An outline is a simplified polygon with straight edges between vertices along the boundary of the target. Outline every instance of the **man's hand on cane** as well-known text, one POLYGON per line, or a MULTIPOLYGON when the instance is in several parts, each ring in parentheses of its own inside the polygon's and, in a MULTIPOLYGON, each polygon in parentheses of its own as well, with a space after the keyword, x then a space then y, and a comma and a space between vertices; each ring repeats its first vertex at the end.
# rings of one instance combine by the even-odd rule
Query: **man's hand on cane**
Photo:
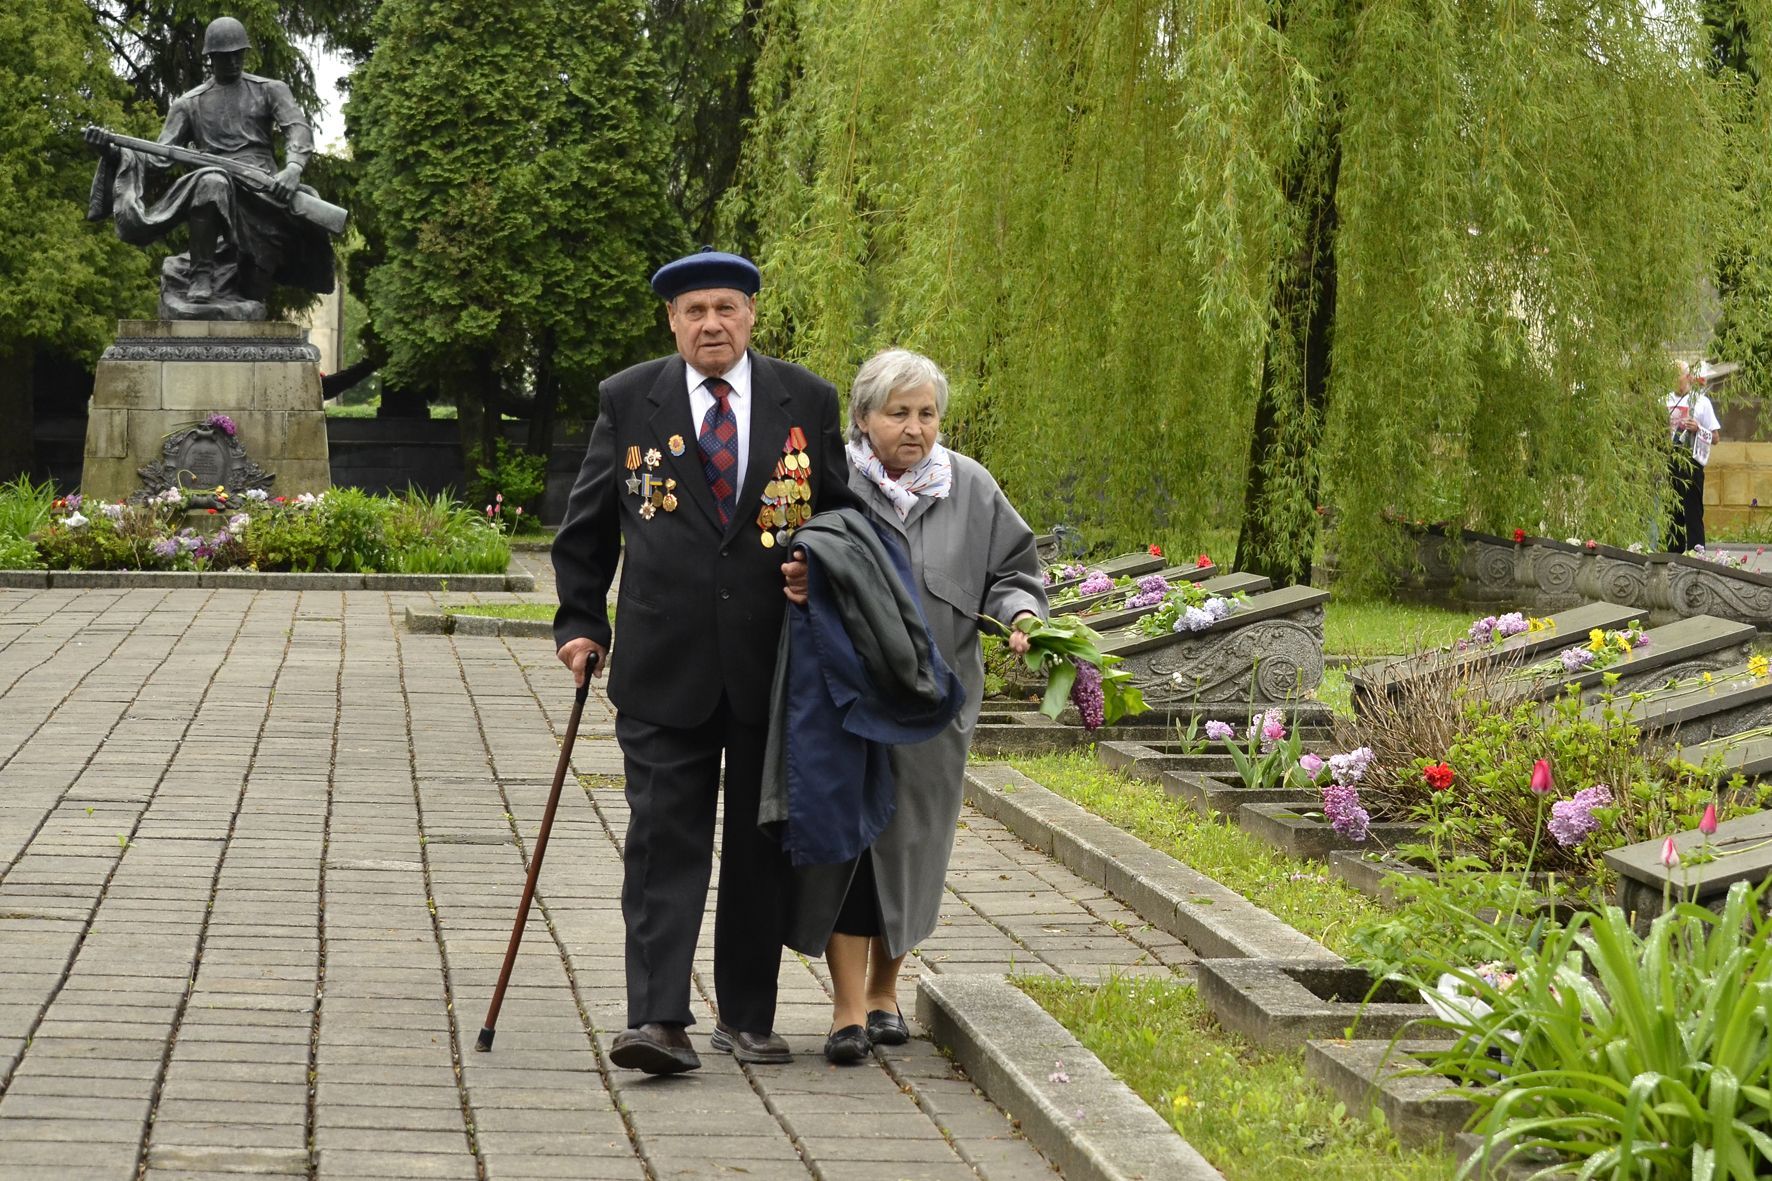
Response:
POLYGON ((601 678, 605 662, 606 648, 587 637, 579 637, 568 641, 557 650, 557 658, 573 673, 576 687, 585 685, 587 661, 590 663, 590 676, 601 678))

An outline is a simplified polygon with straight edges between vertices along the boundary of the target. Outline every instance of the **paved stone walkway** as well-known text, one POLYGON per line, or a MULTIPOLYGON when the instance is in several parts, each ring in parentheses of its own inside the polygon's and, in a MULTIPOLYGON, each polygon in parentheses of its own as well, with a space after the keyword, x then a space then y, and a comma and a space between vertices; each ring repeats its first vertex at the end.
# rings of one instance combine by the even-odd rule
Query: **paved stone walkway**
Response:
MULTIPOLYGON (((611 716, 597 691, 574 758, 588 785, 565 794, 493 1054, 472 1051, 496 977, 572 696, 547 640, 409 635, 399 626, 403 609, 438 597, 380 592, 0 591, 0 1176, 9 1181, 216 1177, 513 1179, 819 1178, 823 1181, 1023 1181, 1057 1174, 925 1039, 854 1069, 828 1068, 820 1054, 829 1014, 822 964, 784 955, 779 1026, 797 1053, 790 1067, 742 1068, 708 1049, 707 947, 699 963, 701 1072, 667 1081, 609 1069, 604 1053, 623 1012, 618 848, 627 822, 611 716)), ((942 928, 912 956, 915 971, 1169 972, 1190 953, 993 823, 969 812, 959 834, 942 928)))

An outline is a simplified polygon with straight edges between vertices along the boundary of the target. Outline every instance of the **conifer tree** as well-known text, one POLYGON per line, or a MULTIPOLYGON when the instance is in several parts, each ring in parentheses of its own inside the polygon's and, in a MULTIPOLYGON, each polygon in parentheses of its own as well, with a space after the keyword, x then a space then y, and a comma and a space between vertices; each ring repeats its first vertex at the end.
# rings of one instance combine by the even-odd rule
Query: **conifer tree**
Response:
POLYGON ((123 91, 81 0, 37 0, 27 5, 0 5, 0 422, 0 481, 30 471, 32 464, 32 379, 34 359, 41 349, 92 363, 114 335, 118 318, 153 314, 158 256, 121 243, 108 226, 84 221, 95 159, 81 140, 81 128, 94 123, 143 130, 123 115, 123 91))
POLYGON ((374 25, 375 53, 355 78, 346 117, 361 170, 357 192, 380 232, 378 261, 366 276, 365 295, 376 333, 388 352, 387 381, 441 387, 458 406, 469 469, 491 452, 498 413, 517 399, 549 421, 556 394, 589 409, 598 379, 660 347, 662 321, 645 281, 654 264, 683 245, 664 198, 665 139, 652 61, 640 33, 639 8, 616 0, 516 0, 490 5, 464 0, 384 0, 374 25))

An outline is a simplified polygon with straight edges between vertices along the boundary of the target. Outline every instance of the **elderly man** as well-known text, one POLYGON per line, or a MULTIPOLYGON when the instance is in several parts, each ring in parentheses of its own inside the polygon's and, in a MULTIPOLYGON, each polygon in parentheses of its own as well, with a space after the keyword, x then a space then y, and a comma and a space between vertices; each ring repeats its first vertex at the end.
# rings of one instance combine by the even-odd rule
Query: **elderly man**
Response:
POLYGON ((554 624, 559 657, 582 683, 592 656, 599 676, 613 636, 605 603, 620 555, 622 568, 609 692, 625 764, 629 816, 624 861, 628 1028, 612 1042, 614 1064, 663 1075, 700 1066, 690 1039, 690 974, 710 877, 716 805, 724 762, 724 818, 714 950, 718 1022, 710 1045, 749 1063, 785 1063, 789 1048, 773 1031, 784 909, 785 861, 779 846, 758 832, 757 815, 770 692, 789 579, 804 587, 805 565, 789 561, 791 530, 818 509, 857 504, 848 484, 834 386, 802 368, 748 350, 761 275, 748 259, 708 249, 660 267, 651 284, 665 304, 679 354, 632 366, 602 383, 600 412, 553 551, 560 603, 554 624))

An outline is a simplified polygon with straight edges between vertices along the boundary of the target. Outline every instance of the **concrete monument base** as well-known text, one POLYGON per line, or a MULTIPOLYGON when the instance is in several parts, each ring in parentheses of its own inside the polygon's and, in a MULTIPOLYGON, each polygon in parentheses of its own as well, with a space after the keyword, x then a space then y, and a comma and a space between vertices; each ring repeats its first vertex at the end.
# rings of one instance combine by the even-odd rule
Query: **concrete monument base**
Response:
MULTIPOLYGON (((330 469, 317 349, 307 342, 306 328, 283 321, 119 321, 118 337, 98 364, 87 426, 81 492, 91 500, 116 501, 144 491, 143 468, 158 469, 166 459, 167 439, 219 413, 236 425, 234 440, 272 480, 267 489, 274 495, 291 496, 330 488, 330 469)), ((180 486, 206 490, 225 480, 206 469, 176 472, 180 486)))

